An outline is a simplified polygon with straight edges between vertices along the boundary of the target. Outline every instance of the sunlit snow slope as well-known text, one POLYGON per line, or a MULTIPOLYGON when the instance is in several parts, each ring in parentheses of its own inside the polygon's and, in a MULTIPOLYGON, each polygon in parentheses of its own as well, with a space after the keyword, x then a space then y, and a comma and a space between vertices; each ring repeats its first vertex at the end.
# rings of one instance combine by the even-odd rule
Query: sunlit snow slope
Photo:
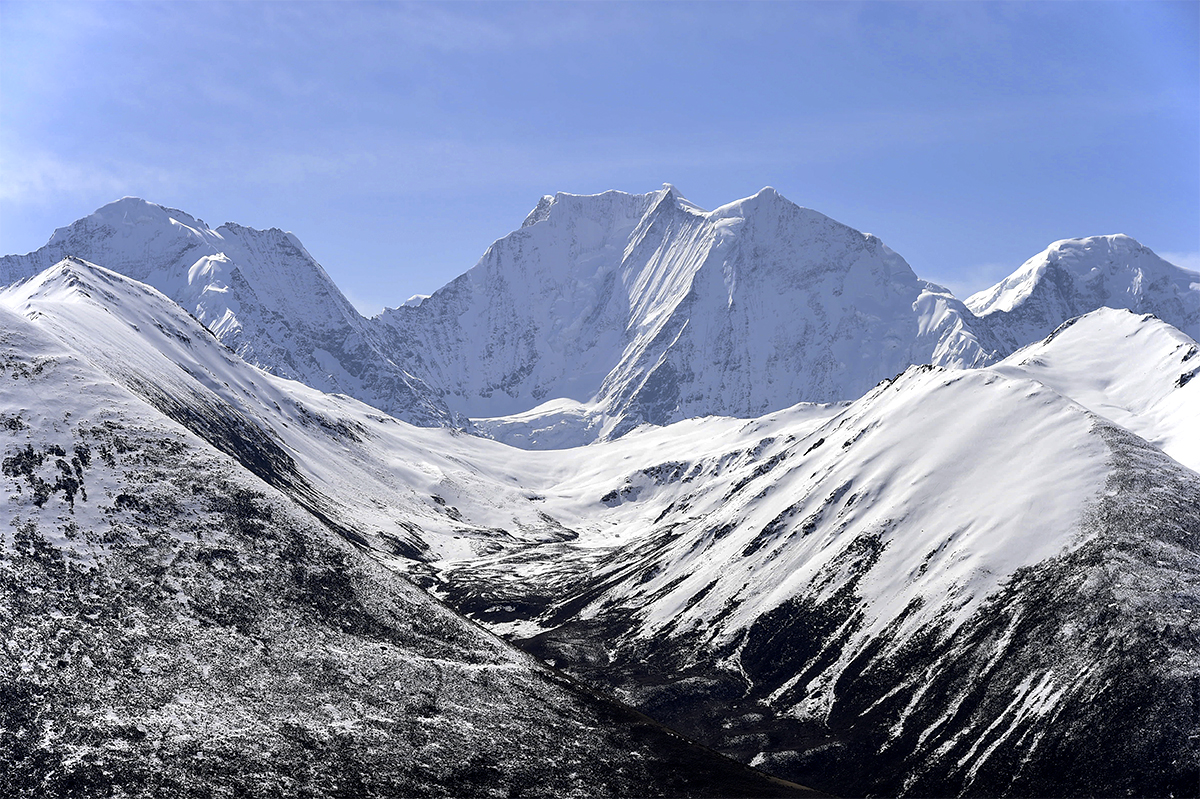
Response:
POLYGON ((1103 308, 1065 323, 1047 339, 1020 350, 993 368, 1003 374, 1033 378, 1151 442, 1183 464, 1200 473, 1200 379, 1200 347, 1194 339, 1154 316, 1140 316, 1128 311, 1103 308))
POLYGON ((562 520, 585 519, 576 538, 445 566, 433 585, 455 605, 542 656, 601 685, 709 744, 782 775, 796 775, 829 792, 933 795, 1167 794, 1194 787, 1198 709, 1192 692, 1200 667, 1200 475, 1041 383, 989 369, 961 372, 915 367, 831 418, 819 414, 741 423, 738 434, 700 419, 584 449, 562 481, 541 490, 547 512, 562 520))

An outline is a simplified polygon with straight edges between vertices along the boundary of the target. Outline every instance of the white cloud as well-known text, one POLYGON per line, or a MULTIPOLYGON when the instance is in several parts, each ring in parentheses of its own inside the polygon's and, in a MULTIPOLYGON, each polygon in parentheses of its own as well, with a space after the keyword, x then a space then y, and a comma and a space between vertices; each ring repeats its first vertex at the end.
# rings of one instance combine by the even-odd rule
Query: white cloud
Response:
POLYGON ((1158 255, 1169 262, 1177 266, 1193 271, 1200 272, 1200 252, 1195 251, 1191 252, 1159 252, 1158 255))
POLYGON ((1010 263, 985 263, 962 268, 956 274, 945 276, 937 276, 921 275, 926 279, 944 286, 950 290, 957 299, 966 300, 970 295, 996 284, 1014 271, 1017 267, 1010 263))

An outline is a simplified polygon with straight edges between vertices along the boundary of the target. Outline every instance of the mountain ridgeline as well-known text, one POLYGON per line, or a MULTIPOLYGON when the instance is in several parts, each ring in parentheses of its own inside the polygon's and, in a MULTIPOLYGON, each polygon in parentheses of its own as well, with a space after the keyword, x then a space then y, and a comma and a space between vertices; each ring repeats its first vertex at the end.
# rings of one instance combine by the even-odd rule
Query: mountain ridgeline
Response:
POLYGON ((918 278, 905 260, 880 241, 785 199, 771 189, 706 213, 669 186, 649 194, 556 195, 544 197, 520 228, 491 245, 477 265, 420 303, 390 309, 371 320, 361 317, 292 234, 226 224, 214 230, 182 212, 126 197, 55 233, 46 246, 28 255, 0 258, 0 286, 29 278, 68 256, 93 262, 154 286, 196 316, 225 344, 253 364, 328 392, 345 393, 415 425, 465 427, 525 448, 561 447, 621 436, 644 422, 659 425, 710 414, 751 418, 801 402, 849 401, 911 365, 926 363, 956 368, 987 365, 1044 336, 1067 319, 1105 305, 1154 314, 1185 331, 1200 329, 1200 291, 1194 274, 1173 266, 1124 235, 1058 242, 997 286, 961 302, 943 288, 918 278))

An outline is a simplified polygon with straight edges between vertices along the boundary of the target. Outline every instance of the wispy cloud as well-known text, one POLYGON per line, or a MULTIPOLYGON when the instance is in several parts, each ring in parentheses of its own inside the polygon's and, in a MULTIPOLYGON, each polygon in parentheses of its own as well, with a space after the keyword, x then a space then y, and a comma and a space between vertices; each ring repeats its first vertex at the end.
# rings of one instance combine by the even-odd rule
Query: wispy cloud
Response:
POLYGON ((1195 251, 1191 252, 1159 252, 1158 255, 1169 262, 1177 266, 1193 271, 1200 272, 1200 251, 1195 251))
POLYGON ((129 162, 104 166, 62 159, 45 153, 24 153, 17 157, 5 152, 0 154, 0 172, 6 177, 0 183, 0 202, 53 203, 64 197, 76 197, 98 195, 114 198, 133 193, 152 194, 163 193, 181 184, 181 174, 151 165, 129 162))
POLYGON ((932 282, 945 286, 959 299, 965 300, 973 294, 988 288, 1002 280, 1015 270, 1020 264, 996 263, 984 263, 961 268, 954 273, 943 276, 933 275, 921 275, 932 282))

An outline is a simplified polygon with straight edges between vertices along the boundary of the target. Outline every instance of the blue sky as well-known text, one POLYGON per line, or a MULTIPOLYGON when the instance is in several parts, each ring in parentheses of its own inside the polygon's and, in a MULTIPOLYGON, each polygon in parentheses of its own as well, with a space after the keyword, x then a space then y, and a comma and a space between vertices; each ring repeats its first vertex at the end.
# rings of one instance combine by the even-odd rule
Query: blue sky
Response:
POLYGON ((517 227, 543 193, 653 190, 671 181, 691 200, 709 209, 772 185, 789 199, 881 237, 923 277, 948 283, 961 296, 990 285, 1057 238, 1124 232, 1190 268, 1200 268, 1200 3, 592 3, 32 3, 0 0, 0 253, 24 252, 42 245, 54 230, 123 195, 134 195, 184 210, 215 226, 225 221, 294 231, 360 309, 370 312, 435 289, 474 264, 490 242, 517 227))

